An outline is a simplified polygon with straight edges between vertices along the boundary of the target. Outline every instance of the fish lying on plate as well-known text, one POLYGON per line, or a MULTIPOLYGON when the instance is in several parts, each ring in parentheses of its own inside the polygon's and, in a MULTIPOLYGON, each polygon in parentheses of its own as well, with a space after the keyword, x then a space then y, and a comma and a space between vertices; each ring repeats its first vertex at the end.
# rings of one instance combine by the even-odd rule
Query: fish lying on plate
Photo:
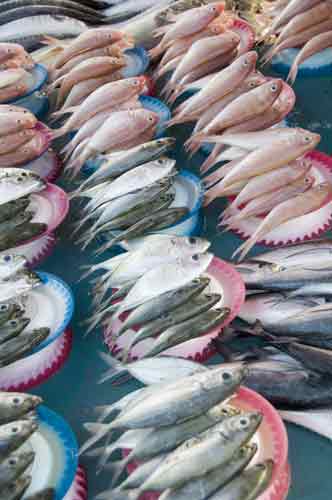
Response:
POLYGON ((236 492, 242 490, 245 480, 250 477, 249 488, 253 499, 268 487, 271 477, 272 461, 244 470, 257 453, 257 445, 248 443, 262 423, 262 415, 257 412, 241 412, 225 402, 235 391, 246 375, 246 371, 240 365, 232 369, 214 368, 186 376, 178 376, 176 380, 141 389, 132 394, 126 396, 118 402, 120 412, 111 423, 88 423, 84 426, 92 435, 80 450, 84 452, 111 432, 113 428, 121 428, 125 432, 113 443, 109 442, 104 446, 89 453, 94 456, 101 455, 99 466, 113 472, 113 486, 127 464, 135 459, 139 462, 138 468, 117 488, 103 493, 97 498, 136 499, 145 491, 160 491, 165 499, 186 498, 188 493, 195 492, 195 498, 202 500, 213 494, 220 495, 229 490, 236 492), (106 463, 116 449, 131 448, 130 454, 119 462, 106 463))

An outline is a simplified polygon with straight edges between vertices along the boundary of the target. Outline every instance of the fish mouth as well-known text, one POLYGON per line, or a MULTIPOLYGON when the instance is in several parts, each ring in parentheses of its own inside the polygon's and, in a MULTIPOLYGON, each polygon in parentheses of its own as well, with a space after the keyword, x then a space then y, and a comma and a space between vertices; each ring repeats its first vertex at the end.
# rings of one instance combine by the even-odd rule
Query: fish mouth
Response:
POLYGON ((37 396, 32 396, 31 400, 32 406, 31 404, 32 408, 33 409, 37 407, 42 404, 43 400, 41 397, 37 396))

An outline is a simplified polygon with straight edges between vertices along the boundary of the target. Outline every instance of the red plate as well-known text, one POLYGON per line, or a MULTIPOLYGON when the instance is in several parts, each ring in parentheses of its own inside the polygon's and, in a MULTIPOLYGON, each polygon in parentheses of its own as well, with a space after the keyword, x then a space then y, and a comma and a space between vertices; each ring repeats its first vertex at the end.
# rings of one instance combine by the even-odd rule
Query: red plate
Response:
POLYGON ((63 500, 88 500, 88 488, 87 477, 83 467, 79 466, 73 483, 71 487, 65 496, 63 500))

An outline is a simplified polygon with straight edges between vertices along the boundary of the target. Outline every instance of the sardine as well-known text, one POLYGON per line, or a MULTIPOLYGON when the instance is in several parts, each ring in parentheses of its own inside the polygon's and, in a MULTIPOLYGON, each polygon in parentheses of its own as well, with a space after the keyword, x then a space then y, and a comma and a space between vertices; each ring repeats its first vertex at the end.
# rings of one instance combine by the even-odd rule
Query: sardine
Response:
POLYGON ((0 306, 0 327, 1 327, 8 322, 11 318, 16 317, 23 313, 23 312, 19 304, 15 303, 1 303, 0 306))
POLYGON ((0 235, 0 251, 6 251, 12 248, 23 244, 41 235, 47 231, 47 225, 43 223, 29 223, 20 227, 20 231, 14 230, 12 232, 5 235, 0 235))
POLYGON ((49 328, 40 328, 30 331, 26 331, 21 333, 18 337, 8 341, 2 344, 1 348, 0 357, 0 366, 4 367, 14 362, 23 357, 30 352, 42 342, 47 338, 50 332, 49 328))
POLYGON ((0 392, 0 423, 1 425, 21 418, 36 408, 42 403, 42 398, 28 394, 4 392, 0 392))
POLYGON ((23 211, 29 206, 30 202, 28 198, 21 198, 13 200, 7 203, 4 203, 0 205, 0 221, 1 223, 16 215, 20 212, 23 211))
POLYGON ((17 421, 0 426, 0 440, 1 444, 0 455, 1 461, 5 460, 8 456, 21 446, 38 428, 38 424, 36 422, 24 420, 17 420, 17 421))
POLYGON ((36 454, 32 451, 30 452, 19 452, 16 454, 12 454, 0 464, 0 486, 1 490, 6 487, 11 483, 12 483, 28 469, 32 464, 36 454))
POLYGON ((30 322, 29 318, 20 317, 18 318, 12 318, 5 324, 0 327, 0 346, 6 342, 20 335, 21 332, 28 326, 30 322))

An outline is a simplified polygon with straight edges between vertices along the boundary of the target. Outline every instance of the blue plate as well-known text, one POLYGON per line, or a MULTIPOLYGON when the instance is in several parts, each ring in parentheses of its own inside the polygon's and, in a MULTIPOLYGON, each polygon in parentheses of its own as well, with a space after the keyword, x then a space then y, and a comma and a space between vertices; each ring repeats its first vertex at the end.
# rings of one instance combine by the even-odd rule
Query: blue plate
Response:
POLYGON ((62 280, 53 274, 42 272, 37 273, 43 282, 43 285, 35 288, 27 295, 26 304, 27 316, 32 318, 28 328, 32 330, 35 328, 46 327, 50 328, 50 334, 34 351, 34 353, 40 351, 56 340, 68 326, 72 318, 74 311, 74 298, 71 288, 62 280))
MULTIPOLYGON (((298 76, 302 77, 315 76, 332 76, 332 48, 328 48, 312 56, 302 63, 299 67, 298 76)), ((284 75, 288 75, 293 62, 301 49, 293 48, 291 49, 286 49, 272 59, 271 68, 275 71, 284 75)))
POLYGON ((63 499, 73 483, 78 467, 78 446, 75 435, 65 420, 53 411, 44 406, 40 406, 37 411, 39 427, 38 431, 33 435, 27 443, 26 447, 32 448, 36 454, 36 458, 31 471, 32 478, 32 482, 23 499, 45 488, 51 487, 55 489, 55 500, 63 500, 63 499))
POLYGON ((127 49, 124 53, 125 57, 127 60, 127 64, 126 68, 122 70, 123 78, 129 78, 137 76, 144 74, 147 70, 150 63, 150 59, 148 54, 146 50, 142 47, 136 47, 131 49, 127 49))
MULTIPOLYGON (((154 112, 158 114, 160 118, 159 124, 158 124, 155 137, 156 138, 162 137, 166 129, 166 122, 171 119, 171 112, 167 105, 166 105, 158 99, 148 96, 140 96, 139 99, 144 108, 154 112)), ((100 155, 92 160, 88 160, 83 167, 81 171, 85 175, 90 175, 95 172, 102 162, 104 158, 100 155)))

